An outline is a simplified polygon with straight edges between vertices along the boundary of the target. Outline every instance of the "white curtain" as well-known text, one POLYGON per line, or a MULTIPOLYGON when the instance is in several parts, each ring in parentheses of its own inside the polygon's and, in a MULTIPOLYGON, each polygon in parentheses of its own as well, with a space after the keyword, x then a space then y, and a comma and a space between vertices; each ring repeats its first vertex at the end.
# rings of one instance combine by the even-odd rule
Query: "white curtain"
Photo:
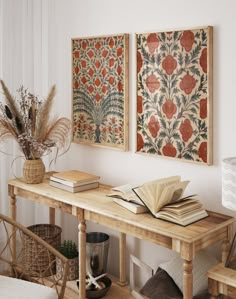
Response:
MULTIPOLYGON (((13 95, 17 95, 16 91, 22 84, 26 88, 40 97, 45 98, 49 90, 48 81, 48 0, 0 0, 0 78, 4 80, 13 95)), ((11 154, 7 155, 0 152, 0 212, 8 215, 9 211, 9 202, 7 190, 7 181, 15 176, 20 176, 23 162, 23 159, 14 159, 20 155, 16 145, 12 143, 8 144, 0 142, 0 150, 11 154)), ((48 214, 47 209, 24 200, 18 200, 17 209, 17 220, 27 225, 34 223, 44 222, 48 222, 48 214)), ((44 161, 47 168, 48 159, 44 161)), ((2 92, 0 92, 0 100, 2 100, 2 92)))

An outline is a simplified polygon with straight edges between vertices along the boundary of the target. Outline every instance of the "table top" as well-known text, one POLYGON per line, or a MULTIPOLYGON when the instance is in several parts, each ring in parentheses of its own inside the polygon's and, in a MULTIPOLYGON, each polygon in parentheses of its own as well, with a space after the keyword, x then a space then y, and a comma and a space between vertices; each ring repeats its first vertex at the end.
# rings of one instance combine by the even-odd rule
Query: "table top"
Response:
POLYGON ((175 238, 188 243, 192 243, 207 237, 211 234, 217 232, 217 234, 224 231, 228 226, 236 221, 236 219, 230 216, 208 211, 209 216, 185 227, 165 221, 156 219, 150 213, 139 214, 135 214, 113 202, 112 198, 107 196, 111 191, 111 186, 100 184, 98 188, 76 193, 72 193, 50 186, 47 178, 42 184, 27 184, 18 179, 13 179, 8 182, 9 187, 9 194, 10 196, 13 189, 14 196, 15 195, 48 205, 52 207, 58 208, 62 205, 81 209, 85 211, 85 220, 91 220, 92 216, 96 214, 100 219, 104 218, 116 221, 117 225, 120 223, 142 230, 146 232, 155 233, 171 238, 175 238))

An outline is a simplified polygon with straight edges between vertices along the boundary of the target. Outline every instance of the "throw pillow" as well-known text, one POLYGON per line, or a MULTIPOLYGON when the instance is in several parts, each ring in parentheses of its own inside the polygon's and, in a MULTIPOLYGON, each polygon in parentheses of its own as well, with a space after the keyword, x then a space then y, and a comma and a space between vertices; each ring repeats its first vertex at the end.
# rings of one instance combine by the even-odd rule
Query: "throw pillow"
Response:
MULTIPOLYGON (((207 272, 210 268, 219 263, 217 259, 211 256, 204 251, 199 251, 193 261, 193 296, 200 294, 207 290, 208 287, 207 272)), ((159 267, 165 270, 170 276, 181 291, 183 293, 183 259, 178 255, 166 263, 159 264, 159 267)))
POLYGON ((145 284, 140 291, 141 294, 151 299, 183 299, 183 296, 181 292, 172 279, 167 273, 167 272, 160 268, 158 268, 156 272, 145 284))
MULTIPOLYGON (((150 299, 183 299, 183 296, 181 292, 174 282, 172 278, 168 275, 166 271, 160 268, 158 268, 156 272, 145 284, 140 291, 140 293, 150 299)), ((193 299, 210 299, 210 295, 206 290, 205 292, 193 297, 193 299)))

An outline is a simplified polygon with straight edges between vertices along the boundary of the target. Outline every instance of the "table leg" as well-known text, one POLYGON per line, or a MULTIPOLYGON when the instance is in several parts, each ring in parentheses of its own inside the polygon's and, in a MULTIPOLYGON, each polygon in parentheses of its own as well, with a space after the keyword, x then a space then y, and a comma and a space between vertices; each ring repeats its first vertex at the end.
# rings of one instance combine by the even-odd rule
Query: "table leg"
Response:
POLYGON ((220 294, 218 290, 218 282, 212 279, 208 278, 208 291, 211 296, 210 299, 214 299, 218 298, 218 297, 220 294))
POLYGON ((120 270, 120 279, 118 283, 119 285, 124 286, 128 284, 127 280, 126 279, 126 234, 124 233, 120 233, 119 250, 119 258, 120 264, 119 262, 120 270))
POLYGON ((192 299, 193 293, 193 277, 192 270, 193 268, 192 261, 184 260, 183 263, 183 298, 186 299, 192 299))
POLYGON ((49 207, 49 223, 51 224, 55 224, 55 208, 49 207))
MULTIPOLYGON (((15 222, 16 220, 16 197, 14 193, 14 188, 10 186, 8 192, 10 197, 9 210, 9 215, 15 222)), ((10 240, 10 246, 12 254, 12 262, 15 261, 16 257, 16 235, 17 234, 13 233, 14 228, 12 227, 11 226, 11 230, 12 238, 10 240)))
POLYGON ((79 299, 85 299, 86 297, 86 280, 85 282, 86 276, 86 223, 84 219, 84 217, 80 217, 79 230, 79 299))
POLYGON ((225 263, 228 256, 230 247, 230 243, 228 239, 227 239, 223 240, 221 247, 222 249, 222 254, 221 258, 223 263, 225 263))

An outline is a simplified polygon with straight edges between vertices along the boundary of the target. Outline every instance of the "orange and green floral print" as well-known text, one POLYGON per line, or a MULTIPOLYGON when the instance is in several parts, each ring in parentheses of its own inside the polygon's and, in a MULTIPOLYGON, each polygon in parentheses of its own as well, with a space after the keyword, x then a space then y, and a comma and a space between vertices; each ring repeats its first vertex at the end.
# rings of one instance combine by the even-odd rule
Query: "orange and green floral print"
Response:
POLYGON ((73 90, 73 121, 74 125, 73 132, 73 141, 75 142, 119 148, 123 150, 127 150, 127 146, 128 122, 127 118, 128 100, 128 68, 128 34, 119 35, 72 39, 72 78, 73 90))
POLYGON ((212 164, 211 149, 212 138, 211 111, 211 97, 212 67, 211 63, 212 51, 212 27, 198 29, 181 31, 136 34, 137 54, 137 144, 136 146, 137 152, 155 154, 162 156, 177 158, 184 160, 212 164))

